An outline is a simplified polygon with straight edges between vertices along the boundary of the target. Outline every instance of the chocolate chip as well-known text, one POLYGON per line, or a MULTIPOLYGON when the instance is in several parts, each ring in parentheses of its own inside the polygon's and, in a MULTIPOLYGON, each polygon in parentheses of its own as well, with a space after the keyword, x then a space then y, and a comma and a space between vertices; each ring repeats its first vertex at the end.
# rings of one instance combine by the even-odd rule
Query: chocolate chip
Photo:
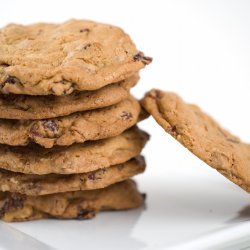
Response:
POLYGON ((142 193, 142 197, 144 201, 145 200, 147 196, 146 193, 142 193))
POLYGON ((91 180, 95 180, 95 173, 92 173, 88 175, 88 179, 91 180))
POLYGON ((139 54, 134 55, 134 58, 133 56, 134 61, 140 61, 142 58, 143 57, 141 52, 137 53, 139 54))
POLYGON ((171 132, 174 133, 175 133, 177 129, 175 125, 173 127, 172 125, 171 132))
POLYGON ((91 44, 87 44, 82 48, 85 50, 90 47, 91 47, 91 44))
POLYGON ((9 64, 3 63, 1 65, 0 63, 0 67, 1 67, 5 68, 11 66, 9 64))
POLYGON ((169 126, 167 129, 167 131, 170 135, 175 136, 177 131, 177 127, 175 125, 173 126, 169 126))
POLYGON ((90 29, 86 28, 84 29, 80 29, 80 33, 81 33, 88 32, 86 33, 90 32, 90 29))
POLYGON ((58 127, 58 126, 55 122, 51 121, 44 121, 43 123, 43 127, 47 129, 48 129, 53 132, 57 132, 59 128, 58 127))
POLYGON ((77 219, 86 219, 93 218, 95 215, 95 211, 91 210, 84 209, 80 207, 78 207, 77 212, 77 219))
POLYGON ((121 117, 123 120, 127 120, 133 117, 131 113, 126 111, 124 111, 121 113, 121 117))
POLYGON ((151 57, 143 56, 145 55, 141 52, 137 53, 137 54, 133 56, 133 60, 136 61, 140 61, 144 63, 146 65, 151 63, 152 62, 152 58, 151 57))
POLYGON ((23 208, 23 205, 24 201, 23 197, 13 194, 12 195, 12 196, 6 199, 6 200, 3 205, 0 209, 0 216, 2 216, 7 212, 13 208, 15 209, 19 208, 23 208))
POLYGON ((5 80, 4 84, 5 83, 14 84, 19 83, 19 81, 16 77, 10 76, 5 80))

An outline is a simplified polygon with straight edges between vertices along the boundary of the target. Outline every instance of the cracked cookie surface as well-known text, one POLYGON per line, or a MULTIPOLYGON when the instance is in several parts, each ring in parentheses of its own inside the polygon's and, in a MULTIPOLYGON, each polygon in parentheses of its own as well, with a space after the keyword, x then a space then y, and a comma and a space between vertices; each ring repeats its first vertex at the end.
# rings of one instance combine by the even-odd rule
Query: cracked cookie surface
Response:
POLYGON ((69 95, 57 96, 52 95, 46 96, 39 96, 17 95, 14 94, 0 95, 0 118, 7 119, 45 119, 68 115, 77 112, 101 108, 116 104, 129 97, 129 90, 136 84, 139 79, 139 75, 135 75, 118 83, 111 84, 95 91, 86 91, 78 92, 76 91, 69 95))
POLYGON ((165 92, 158 90, 152 90, 147 93, 141 103, 142 105, 167 132, 203 161, 220 172, 224 176, 248 192, 250 192, 250 145, 242 142, 235 136, 219 126, 219 124, 201 110, 198 106, 185 103, 180 97, 173 93, 165 92))
POLYGON ((5 94, 11 93, 16 94, 41 95, 63 95, 72 93, 75 90, 81 91, 88 90, 96 90, 109 84, 123 80, 133 75, 153 60, 143 55, 136 48, 130 37, 119 28, 111 25, 103 24, 85 20, 70 20, 61 24, 40 23, 29 25, 24 25, 10 24, 0 30, 0 91, 5 94))
POLYGON ((35 196, 40 195, 45 195, 55 193, 83 190, 90 190, 104 188, 110 185, 115 183, 120 182, 140 173, 142 173, 145 169, 145 164, 144 160, 142 156, 139 156, 124 163, 112 166, 87 173, 66 175, 55 174, 41 175, 35 175, 18 173, 4 170, 0 170, 0 191, 7 192, 18 193, 35 196))
POLYGON ((82 143, 89 140, 97 140, 115 136, 121 133, 125 130, 133 126, 138 120, 141 108, 139 102, 132 97, 129 98, 117 104, 105 108, 94 110, 76 113, 64 117, 42 120, 8 120, 2 119, 0 125, 0 143, 13 146, 26 145, 32 142, 34 142, 46 148, 50 148, 56 145, 63 146, 70 145, 74 143, 82 143))
POLYGON ((127 180, 101 189, 60 193, 41 196, 28 196, 15 193, 3 192, 0 193, 0 218, 5 221, 9 222, 18 221, 25 221, 46 218, 71 219, 89 219, 94 217, 100 210, 125 210, 140 207, 144 201, 144 196, 138 192, 135 182, 131 180, 127 180))
POLYGON ((75 144, 68 147, 54 147, 51 149, 47 149, 34 145, 30 145, 26 147, 13 147, 4 145, 0 145, 0 168, 15 172, 19 172, 27 174, 36 174, 40 175, 54 173, 63 174, 85 173, 108 167, 112 165, 123 163, 140 154, 141 151, 149 138, 148 134, 140 130, 136 126, 119 135, 111 138, 95 141, 90 141, 83 144, 75 144))

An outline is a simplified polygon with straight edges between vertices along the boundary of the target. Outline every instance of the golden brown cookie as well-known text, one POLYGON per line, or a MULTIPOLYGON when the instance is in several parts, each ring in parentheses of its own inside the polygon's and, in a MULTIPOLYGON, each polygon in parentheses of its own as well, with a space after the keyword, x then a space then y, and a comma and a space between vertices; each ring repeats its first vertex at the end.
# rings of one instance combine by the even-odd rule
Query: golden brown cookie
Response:
POLYGON ((13 146, 26 145, 31 142, 34 142, 46 148, 50 148, 56 145, 63 146, 75 143, 82 143, 89 140, 97 140, 112 137, 122 133, 125 130, 133 126, 138 120, 141 108, 139 102, 132 97, 131 97, 119 103, 112 106, 100 109, 76 113, 68 116, 44 120, 0 120, 0 143, 13 146))
POLYGON ((66 193, 53 194, 42 196, 27 196, 15 193, 3 192, 0 193, 0 218, 5 221, 9 222, 18 221, 25 221, 46 218, 71 219, 89 219, 94 217, 100 210, 125 210, 140 207, 144 201, 144 195, 141 195, 138 191, 135 183, 131 180, 127 180, 122 182, 114 184, 105 188, 101 189, 85 191, 66 192, 66 193))
POLYGON ((96 90, 109 84, 123 80, 133 75, 153 60, 149 57, 145 57, 142 53, 138 51, 128 35, 123 32, 120 28, 113 26, 94 22, 86 20, 70 20, 61 24, 38 23, 31 25, 23 25, 11 24, 5 27, 0 30, 0 92, 6 94, 11 93, 18 94, 41 95, 60 95, 69 94, 76 90, 82 91, 87 90, 96 90))
POLYGON ((100 189, 115 183, 120 182, 129 178, 137 174, 142 173, 145 169, 145 162, 142 156, 139 156, 124 163, 112 166, 87 173, 66 175, 55 174, 41 175, 36 175, 17 173, 9 171, 4 170, 0 170, 0 191, 6 191, 19 193, 34 196, 73 191, 84 190, 100 189))
POLYGON ((46 96, 39 96, 17 95, 14 94, 0 95, 0 118, 9 119, 45 119, 68 115, 77 112, 101 108, 113 105, 122 101, 128 98, 130 88, 134 86, 139 79, 139 75, 135 75, 118 83, 111 84, 95 91, 84 91, 80 92, 76 91, 69 95, 57 96, 52 95, 46 96))
POLYGON ((30 145, 26 147, 13 147, 2 145, 0 145, 0 168, 15 172, 19 172, 27 174, 36 174, 40 175, 53 173, 64 174, 85 173, 108 167, 112 165, 123 163, 136 156, 140 153, 149 137, 146 133, 135 127, 120 135, 110 138, 97 141, 93 141, 82 144, 75 144, 68 147, 55 147, 51 149, 45 149, 35 145, 30 145))
POLYGON ((194 105, 187 104, 179 97, 173 93, 164 92, 159 90, 150 90, 141 102, 143 106, 165 130, 198 157, 209 165, 217 170, 230 180, 248 192, 250 192, 250 145, 242 142, 236 137, 225 130, 209 116, 204 113, 200 108, 194 105))

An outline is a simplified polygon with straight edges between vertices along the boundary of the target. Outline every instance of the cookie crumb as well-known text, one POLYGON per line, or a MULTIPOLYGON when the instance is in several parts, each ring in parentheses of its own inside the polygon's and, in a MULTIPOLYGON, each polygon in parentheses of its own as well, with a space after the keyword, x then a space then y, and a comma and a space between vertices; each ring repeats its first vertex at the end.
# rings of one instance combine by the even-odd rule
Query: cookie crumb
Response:
POLYGON ((90 29, 86 28, 84 29, 80 29, 80 33, 81 33, 88 32, 86 33, 90 32, 90 29))

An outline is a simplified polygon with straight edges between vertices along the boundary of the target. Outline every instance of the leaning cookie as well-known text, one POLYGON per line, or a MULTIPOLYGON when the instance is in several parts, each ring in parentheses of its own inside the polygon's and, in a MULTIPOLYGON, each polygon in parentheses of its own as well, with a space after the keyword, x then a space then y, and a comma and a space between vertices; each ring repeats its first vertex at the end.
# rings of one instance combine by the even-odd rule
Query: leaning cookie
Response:
POLYGON ((63 146, 70 145, 74 143, 82 143, 89 140, 97 140, 112 137, 120 134, 127 129, 133 126, 138 120, 141 108, 139 102, 130 96, 130 97, 122 102, 106 108, 76 113, 68 116, 45 120, 6 120, 2 119, 0 123, 0 143, 13 146, 26 145, 31 142, 34 142, 46 148, 50 148, 56 145, 63 146))
POLYGON ((133 76, 118 83, 111 84, 95 91, 81 91, 83 92, 76 91, 69 95, 56 96, 52 95, 46 96, 34 96, 10 94, 4 95, 0 95, 0 118, 7 119, 45 119, 64 116, 77 112, 101 108, 116 104, 129 97, 129 90, 138 82, 139 78, 138 74, 133 76))
POLYGON ((11 24, 5 27, 0 30, 0 91, 4 94, 12 93, 17 94, 40 95, 63 95, 72 93, 75 90, 81 91, 98 89, 112 83, 120 81, 130 77, 143 68, 153 60, 149 57, 145 57, 142 53, 138 51, 129 36, 117 27, 85 20, 70 20, 61 24, 38 23, 31 25, 23 25, 11 24))
POLYGON ((20 173, 41 175, 53 173, 62 174, 70 174, 91 172, 96 170, 109 167, 109 166, 123 163, 136 156, 139 155, 149 138, 149 135, 135 127, 126 131, 120 135, 110 138, 96 141, 92 141, 81 144, 75 144, 68 147, 55 147, 51 149, 45 149, 35 145, 30 145, 26 147, 15 147, 0 145, 0 168, 15 172, 20 172, 20 173))
POLYGON ((219 124, 203 112, 195 105, 186 104, 180 97, 173 93, 164 92, 159 90, 152 90, 147 93, 141 103, 142 105, 155 119, 165 130, 198 157, 209 165, 217 170, 223 175, 236 184, 248 192, 250 192, 250 145, 242 142, 237 138, 219 126, 219 124))
POLYGON ((3 192, 0 193, 0 218, 5 221, 9 222, 18 221, 26 221, 47 218, 70 219, 89 219, 94 217, 100 210, 125 210, 140 207, 144 201, 144 196, 138 192, 136 185, 131 179, 112 185, 102 189, 83 191, 70 192, 40 196, 27 196, 15 193, 3 192))
POLYGON ((73 191, 84 190, 90 190, 104 188, 110 185, 127 179, 141 173, 145 170, 145 162, 143 156, 139 156, 124 163, 112 166, 87 173, 66 175, 53 174, 43 175, 30 175, 3 170, 0 170, 0 191, 6 192, 7 191, 14 193, 18 193, 35 196, 39 195, 43 195, 73 191))

